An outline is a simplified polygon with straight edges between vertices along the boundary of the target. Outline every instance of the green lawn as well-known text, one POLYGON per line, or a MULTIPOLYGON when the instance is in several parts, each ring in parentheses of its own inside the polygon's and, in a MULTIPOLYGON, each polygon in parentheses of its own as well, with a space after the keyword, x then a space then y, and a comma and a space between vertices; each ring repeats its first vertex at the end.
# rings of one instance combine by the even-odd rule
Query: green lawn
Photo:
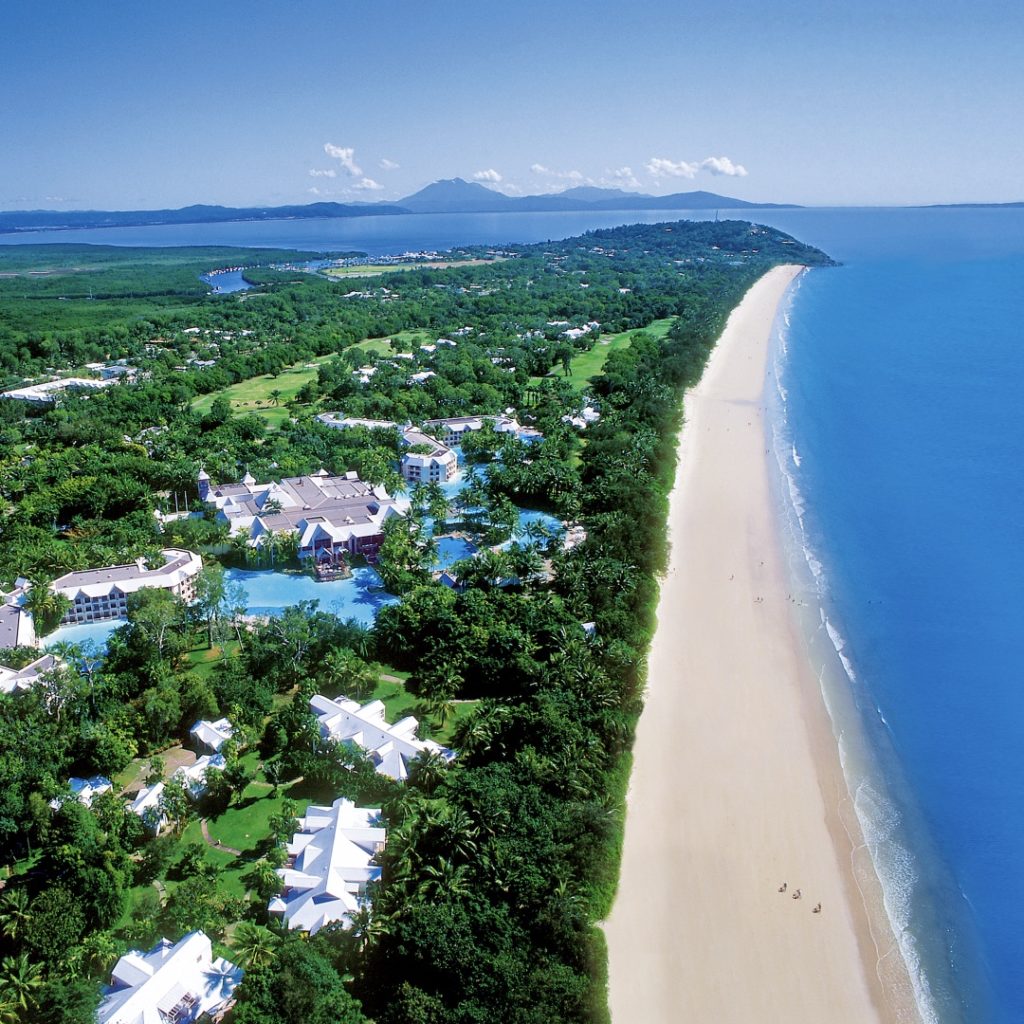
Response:
POLYGON ((367 339, 358 343, 352 347, 365 351, 387 355, 394 351, 391 345, 391 340, 396 339, 400 341, 411 342, 414 349, 420 345, 434 343, 435 337, 431 334, 423 330, 405 330, 387 337, 367 339))
MULTIPOLYGON (((612 352, 629 346, 636 329, 616 334, 602 336, 589 351, 580 353, 573 357, 571 368, 571 374, 566 378, 577 392, 586 390, 591 378, 601 373, 607 359, 612 352)), ((658 339, 665 337, 675 318, 666 318, 654 322, 641 329, 658 339)), ((562 376, 561 366, 552 369, 550 376, 562 376)))
POLYGON ((234 412, 243 414, 252 413, 262 417, 271 427, 279 427, 290 414, 284 404, 296 396, 303 385, 316 378, 319 365, 336 357, 328 355, 314 359, 311 363, 298 363, 284 370, 277 376, 265 375, 241 381, 224 389, 197 398, 193 403, 193 409, 199 413, 207 413, 217 398, 224 397, 228 399, 234 412), (275 390, 280 392, 276 405, 272 394, 275 390))

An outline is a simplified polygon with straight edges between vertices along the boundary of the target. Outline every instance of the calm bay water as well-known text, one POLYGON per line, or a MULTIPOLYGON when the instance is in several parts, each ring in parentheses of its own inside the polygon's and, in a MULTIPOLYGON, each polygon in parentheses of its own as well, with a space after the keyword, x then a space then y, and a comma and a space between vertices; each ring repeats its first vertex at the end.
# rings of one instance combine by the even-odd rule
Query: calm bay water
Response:
MULTIPOLYGON (((885 884, 888 909, 914 973, 922 1008, 932 1020, 1007 1024, 1024 1020, 1024 692, 1016 647, 1024 611, 1024 349, 1024 210, 765 210, 748 215, 825 249, 845 266, 806 273, 795 291, 780 331, 774 416, 780 507, 805 577, 813 647, 843 650, 844 684, 856 699, 871 758, 847 758, 859 813, 885 884)), ((116 229, 0 237, 0 244, 63 241, 135 245, 225 244, 386 253, 561 238, 592 228, 714 213, 648 212, 450 215, 116 229)))

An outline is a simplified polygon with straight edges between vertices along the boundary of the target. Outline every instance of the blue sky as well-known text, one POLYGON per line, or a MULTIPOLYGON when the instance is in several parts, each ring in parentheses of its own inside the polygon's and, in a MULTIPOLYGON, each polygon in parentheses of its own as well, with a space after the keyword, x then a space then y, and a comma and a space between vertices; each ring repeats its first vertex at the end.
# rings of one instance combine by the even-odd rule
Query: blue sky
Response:
POLYGON ((10 0, 4 5, 0 116, 0 208, 148 208, 205 202, 236 205, 399 198, 440 177, 476 177, 511 193, 535 193, 591 182, 660 194, 702 188, 748 199, 821 205, 1024 200, 1024 3, 812 0, 661 2, 409 2, 405 0, 215 3, 150 4, 117 0, 35 3, 10 0))

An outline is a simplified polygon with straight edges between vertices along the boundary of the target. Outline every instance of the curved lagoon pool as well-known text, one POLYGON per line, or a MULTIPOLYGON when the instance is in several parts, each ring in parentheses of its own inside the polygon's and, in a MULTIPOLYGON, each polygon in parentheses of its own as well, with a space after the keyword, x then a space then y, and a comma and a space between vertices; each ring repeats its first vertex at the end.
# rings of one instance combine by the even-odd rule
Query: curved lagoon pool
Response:
POLYGON ((344 620, 353 619, 365 626, 372 626, 378 610, 386 605, 396 603, 398 598, 384 591, 380 576, 370 567, 354 568, 351 577, 339 580, 319 581, 306 574, 269 569, 251 570, 233 568, 225 570, 225 581, 241 583, 247 595, 247 612, 258 615, 275 615, 303 601, 318 601, 320 610, 328 612, 344 620))

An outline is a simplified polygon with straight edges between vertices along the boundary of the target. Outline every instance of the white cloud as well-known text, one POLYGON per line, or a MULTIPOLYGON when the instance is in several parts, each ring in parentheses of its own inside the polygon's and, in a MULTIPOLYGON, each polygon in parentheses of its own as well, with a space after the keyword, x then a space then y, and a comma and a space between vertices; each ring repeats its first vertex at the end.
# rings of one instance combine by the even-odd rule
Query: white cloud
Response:
POLYGON ((645 165, 648 172, 656 178, 663 177, 683 177, 691 179, 695 177, 701 165, 684 161, 673 161, 667 158, 653 157, 645 165))
POLYGON ((381 190, 385 187, 383 185, 368 177, 363 177, 360 181, 353 186, 355 189, 363 191, 372 191, 381 190))
POLYGON ((575 184, 591 184, 594 182, 577 169, 573 169, 566 171, 558 171, 547 167, 538 163, 534 163, 530 168, 533 173, 546 176, 563 181, 573 182, 575 184))
POLYGON ((335 178, 337 173, 335 169, 331 168, 326 169, 310 169, 309 174, 312 177, 318 177, 335 178))
POLYGON ((616 186, 630 188, 637 188, 641 187, 641 183, 636 177, 631 167, 624 166, 611 172, 610 177, 612 181, 616 186))
POLYGON ((385 157, 380 160, 379 163, 380 168, 386 171, 390 171, 399 169, 400 165, 396 162, 385 157))
POLYGON ((313 195, 318 196, 322 194, 320 189, 315 186, 311 186, 307 191, 313 195))
POLYGON ((707 157, 701 164, 701 169, 706 170, 715 175, 733 176, 742 177, 747 176, 748 172, 742 165, 735 164, 727 157, 707 157))
POLYGON ((347 173, 354 177, 358 177, 362 175, 362 169, 354 162, 354 148, 350 147, 340 147, 327 142, 324 146, 324 150, 327 155, 338 160, 347 173))
POLYGON ((473 180, 480 182, 487 182, 497 184, 503 180, 502 176, 496 169, 490 168, 489 169, 478 171, 473 174, 473 180))

